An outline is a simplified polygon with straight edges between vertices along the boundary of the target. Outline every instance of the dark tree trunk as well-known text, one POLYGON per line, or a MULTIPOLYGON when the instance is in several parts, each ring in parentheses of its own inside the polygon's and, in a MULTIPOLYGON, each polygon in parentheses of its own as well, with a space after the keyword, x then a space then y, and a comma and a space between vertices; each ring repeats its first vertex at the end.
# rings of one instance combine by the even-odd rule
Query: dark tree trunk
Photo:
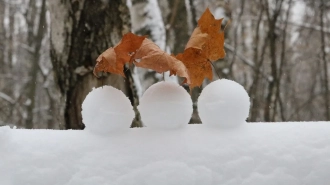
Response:
MULTIPOLYGON (((13 38, 14 32, 15 19, 14 16, 14 5, 9 5, 9 24, 7 46, 7 61, 9 69, 12 69, 13 62, 14 46, 14 36, 13 38)), ((10 90, 6 92, 9 94, 11 94, 10 90)))
MULTIPOLYGON (((0 0, 0 66, 1 66, 0 70, 1 74, 4 73, 5 69, 4 68, 4 58, 5 42, 5 31, 4 26, 5 10, 5 4, 3 0, 0 0)), ((0 78, 0 87, 1 89, 2 82, 0 78)))
MULTIPOLYGON (((258 19, 256 24, 254 42, 254 48, 253 59, 256 63, 256 69, 255 73, 253 77, 253 82, 250 88, 249 93, 249 94, 251 98, 251 103, 252 103, 250 112, 251 112, 249 121, 254 122, 256 122, 259 115, 260 105, 260 103, 262 96, 261 97, 257 94, 259 93, 258 88, 261 80, 260 79, 261 76, 260 73, 262 69, 263 64, 263 60, 267 42, 264 42, 264 47, 262 47, 262 53, 260 58, 259 60, 259 56, 260 32, 260 26, 262 19, 263 13, 264 11, 263 6, 260 6, 258 15, 258 19)), ((260 0, 260 5, 262 4, 262 0, 260 0)))
POLYGON ((264 111, 264 118, 266 122, 274 121, 273 113, 274 114, 276 114, 276 110, 274 110, 275 105, 274 104, 274 99, 276 83, 278 75, 277 60, 277 52, 276 41, 277 37, 276 32, 276 24, 281 11, 283 0, 277 0, 275 5, 277 5, 271 14, 270 6, 268 5, 268 1, 264 1, 266 2, 266 10, 268 22, 268 27, 269 49, 271 74, 272 80, 270 80, 268 87, 268 93, 266 97, 266 99, 264 111))
POLYGON ((190 34, 188 30, 187 9, 186 11, 185 1, 181 0, 169 0, 169 5, 171 9, 171 13, 168 15, 166 30, 167 28, 167 39, 169 39, 170 35, 170 31, 173 32, 174 38, 173 40, 175 41, 173 45, 172 51, 175 55, 184 51, 186 43, 190 37, 190 34))
MULTIPOLYGON (((29 38, 33 38, 28 43, 35 46, 31 58, 31 68, 29 72, 30 81, 26 84, 27 96, 31 102, 27 107, 27 111, 26 128, 31 129, 33 128, 33 122, 34 114, 33 110, 35 107, 35 100, 37 84, 38 67, 40 58, 40 51, 42 43, 43 38, 46 31, 46 2, 47 1, 43 0, 42 1, 41 13, 40 13, 38 26, 37 35, 33 35, 33 31, 31 31, 31 34, 29 38)), ((31 21, 31 26, 29 23, 28 26, 29 30, 32 30, 33 30, 34 26, 33 21, 31 21)), ((31 5, 34 6, 34 7, 30 7, 31 12, 35 12, 36 8, 35 10, 35 5, 31 5)))
POLYGON ((326 40, 324 30, 325 2, 325 0, 321 0, 320 9, 320 18, 321 38, 321 57, 323 72, 322 71, 323 80, 322 85, 324 93, 325 117, 328 122, 330 119, 330 99, 329 80, 328 67, 326 53, 326 40))
MULTIPOLYGON (((128 32, 130 27, 130 19, 128 10, 126 6, 126 1, 122 0, 110 0, 106 1, 100 0, 88 1, 90 0, 74 1, 63 0, 65 1, 49 1, 50 5, 51 21, 51 57, 54 68, 55 76, 62 95, 64 107, 65 129, 84 129, 81 116, 81 105, 88 92, 94 87, 102 85, 102 81, 95 78, 92 73, 93 66, 98 55, 109 47, 117 43, 124 33, 128 32)), ((109 75, 107 78, 103 79, 103 83, 110 85, 122 90, 126 93, 126 87, 123 78, 116 75, 109 75)))

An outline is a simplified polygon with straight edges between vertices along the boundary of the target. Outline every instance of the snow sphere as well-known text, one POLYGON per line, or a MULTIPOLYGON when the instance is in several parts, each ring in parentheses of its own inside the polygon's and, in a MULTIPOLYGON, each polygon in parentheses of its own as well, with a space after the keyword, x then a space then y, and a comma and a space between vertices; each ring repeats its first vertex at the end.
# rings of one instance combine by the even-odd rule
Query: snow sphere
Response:
POLYGON ((245 121, 249 114, 249 110, 250 104, 249 97, 243 86, 233 81, 225 79, 221 79, 213 82, 206 86, 203 90, 198 100, 198 110, 200 118, 203 124, 217 126, 225 128, 232 127, 236 127, 245 123, 245 121))
POLYGON ((192 105, 192 101, 190 96, 185 89, 178 84, 171 82, 158 82, 147 89, 143 95, 140 101, 140 105, 138 106, 143 124, 147 127, 156 128, 163 128, 172 129, 182 127, 188 124, 192 114, 193 110, 192 105))
POLYGON ((95 132, 102 133, 106 133, 111 131, 115 131, 119 129, 129 128, 135 115, 133 108, 129 100, 122 91, 110 86, 103 86, 92 90, 86 97, 82 105, 82 114, 83 122, 86 127, 85 129, 95 132))

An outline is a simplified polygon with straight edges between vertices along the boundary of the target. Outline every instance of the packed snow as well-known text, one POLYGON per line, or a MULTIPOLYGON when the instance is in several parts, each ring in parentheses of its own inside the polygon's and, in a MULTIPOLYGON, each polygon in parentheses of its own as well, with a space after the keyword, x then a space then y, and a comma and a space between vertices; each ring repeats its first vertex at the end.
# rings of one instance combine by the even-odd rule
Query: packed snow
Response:
POLYGON ((125 129, 129 129, 133 119, 135 115, 133 108, 129 100, 123 92, 111 86, 103 86, 92 90, 86 97, 82 105, 82 118, 87 130, 94 132, 101 133, 107 133, 113 131, 115 132, 119 130, 125 129))
POLYGON ((220 79, 222 80, 217 80, 207 85, 203 90, 198 100, 198 112, 201 120, 203 124, 214 126, 218 126, 224 128, 235 127, 244 124, 249 114, 250 101, 248 95, 243 86, 233 81, 225 79, 220 79))
POLYGON ((138 106, 143 124, 147 127, 156 128, 168 128, 172 129, 186 126, 190 120, 193 110, 191 97, 183 87, 176 83, 170 82, 158 82, 147 89, 140 100, 140 105, 138 106))
POLYGON ((129 128, 134 115, 130 102, 121 91, 111 87, 106 87, 94 89, 89 93, 82 105, 83 120, 86 125, 86 130, 68 130, 64 131, 48 130, 31 130, 11 129, 7 126, 0 128, 0 185, 88 185, 93 184, 104 185, 246 185, 328 185, 330 181, 330 122, 280 123, 256 123, 244 124, 249 110, 249 99, 244 88, 235 82, 227 80, 219 80, 210 84, 203 90, 198 102, 198 108, 203 124, 187 124, 192 112, 192 104, 189 94, 181 87, 174 83, 164 82, 157 83, 148 89, 143 96, 139 108, 141 116, 147 127, 139 128, 129 128), (232 129, 221 129, 230 126, 232 129))
POLYGON ((28 184, 37 185, 88 185, 92 184, 103 185, 167 185, 171 184, 190 185, 266 185, 327 185, 330 181, 330 122, 310 122, 308 123, 249 123, 235 129, 215 129, 203 124, 189 125, 182 129, 174 129, 170 130, 146 128, 134 128, 124 132, 112 132, 105 135, 96 134, 88 131, 27 130, 9 129, 9 127, 0 127, 0 185, 24 185, 28 184))

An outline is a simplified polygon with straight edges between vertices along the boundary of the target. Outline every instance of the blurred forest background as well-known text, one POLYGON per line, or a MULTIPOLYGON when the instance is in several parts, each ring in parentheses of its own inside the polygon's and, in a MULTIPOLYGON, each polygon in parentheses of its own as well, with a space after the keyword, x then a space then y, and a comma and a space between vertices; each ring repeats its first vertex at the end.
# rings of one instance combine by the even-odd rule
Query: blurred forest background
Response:
MULTIPOLYGON (((123 34, 131 31, 140 35, 147 35, 162 49, 175 54, 182 52, 202 12, 208 7, 216 18, 224 18, 224 25, 228 23, 225 34, 225 42, 226 58, 214 63, 216 72, 223 78, 233 79, 244 86, 251 98, 250 122, 309 121, 330 120, 330 93, 329 89, 330 51, 330 1, 325 0, 181 0, 29 0, 0 0, 0 125, 16 126, 20 128, 79 129, 84 128, 81 118, 81 103, 92 87, 97 87, 103 84, 115 86, 123 91, 128 96, 135 107, 144 90, 154 83, 163 79, 162 75, 148 70, 134 68, 125 70, 126 79, 116 75, 106 74, 100 79, 95 78, 92 73, 97 56, 105 50, 118 42, 123 34)), ((201 90, 210 82, 206 80, 203 87, 193 89, 192 98, 195 103, 201 90)), ((190 123, 200 123, 196 107, 190 123)), ((142 126, 138 115, 131 126, 142 126)), ((174 78, 168 80, 181 81, 174 78)), ((214 79, 218 78, 215 74, 214 79)))

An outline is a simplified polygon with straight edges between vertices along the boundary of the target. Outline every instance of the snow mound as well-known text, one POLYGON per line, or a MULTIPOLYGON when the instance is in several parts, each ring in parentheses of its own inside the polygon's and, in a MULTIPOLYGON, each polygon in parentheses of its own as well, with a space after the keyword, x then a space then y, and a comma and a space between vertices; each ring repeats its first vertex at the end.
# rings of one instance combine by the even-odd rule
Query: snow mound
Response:
POLYGON ((9 134, 10 128, 9 126, 4 126, 0 127, 0 150, 2 146, 3 147, 4 147, 9 138, 9 134))
POLYGON ((306 122, 304 123, 256 123, 246 124, 238 129, 214 129, 205 124, 194 124, 181 129, 170 130, 145 128, 141 129, 130 129, 119 134, 113 133, 102 136, 85 131, 71 130, 60 131, 54 130, 29 130, 0 128, 0 134, 7 133, 11 138, 0 142, 0 185, 129 185, 328 185, 330 181, 330 122, 306 122))
POLYGON ((112 131, 118 131, 118 129, 129 129, 133 119, 135 115, 133 108, 129 100, 122 91, 110 86, 103 86, 92 90, 86 97, 82 105, 82 114, 83 122, 86 127, 85 129, 93 132, 100 133, 106 133, 112 131))
POLYGON ((182 127, 188 124, 191 117, 193 111, 192 106, 192 101, 190 96, 183 87, 175 83, 169 82, 160 82, 151 86, 146 90, 141 99, 138 108, 140 112, 142 121, 144 125, 148 127, 159 128, 168 128, 172 129, 182 127))
POLYGON ((247 93, 243 87, 239 84, 233 81, 225 79, 220 79, 222 80, 217 80, 211 83, 204 88, 198 100, 198 110, 200 118, 203 124, 217 126, 224 128, 236 127, 245 123, 245 121, 249 114, 249 110, 250 104, 249 97, 247 93))

